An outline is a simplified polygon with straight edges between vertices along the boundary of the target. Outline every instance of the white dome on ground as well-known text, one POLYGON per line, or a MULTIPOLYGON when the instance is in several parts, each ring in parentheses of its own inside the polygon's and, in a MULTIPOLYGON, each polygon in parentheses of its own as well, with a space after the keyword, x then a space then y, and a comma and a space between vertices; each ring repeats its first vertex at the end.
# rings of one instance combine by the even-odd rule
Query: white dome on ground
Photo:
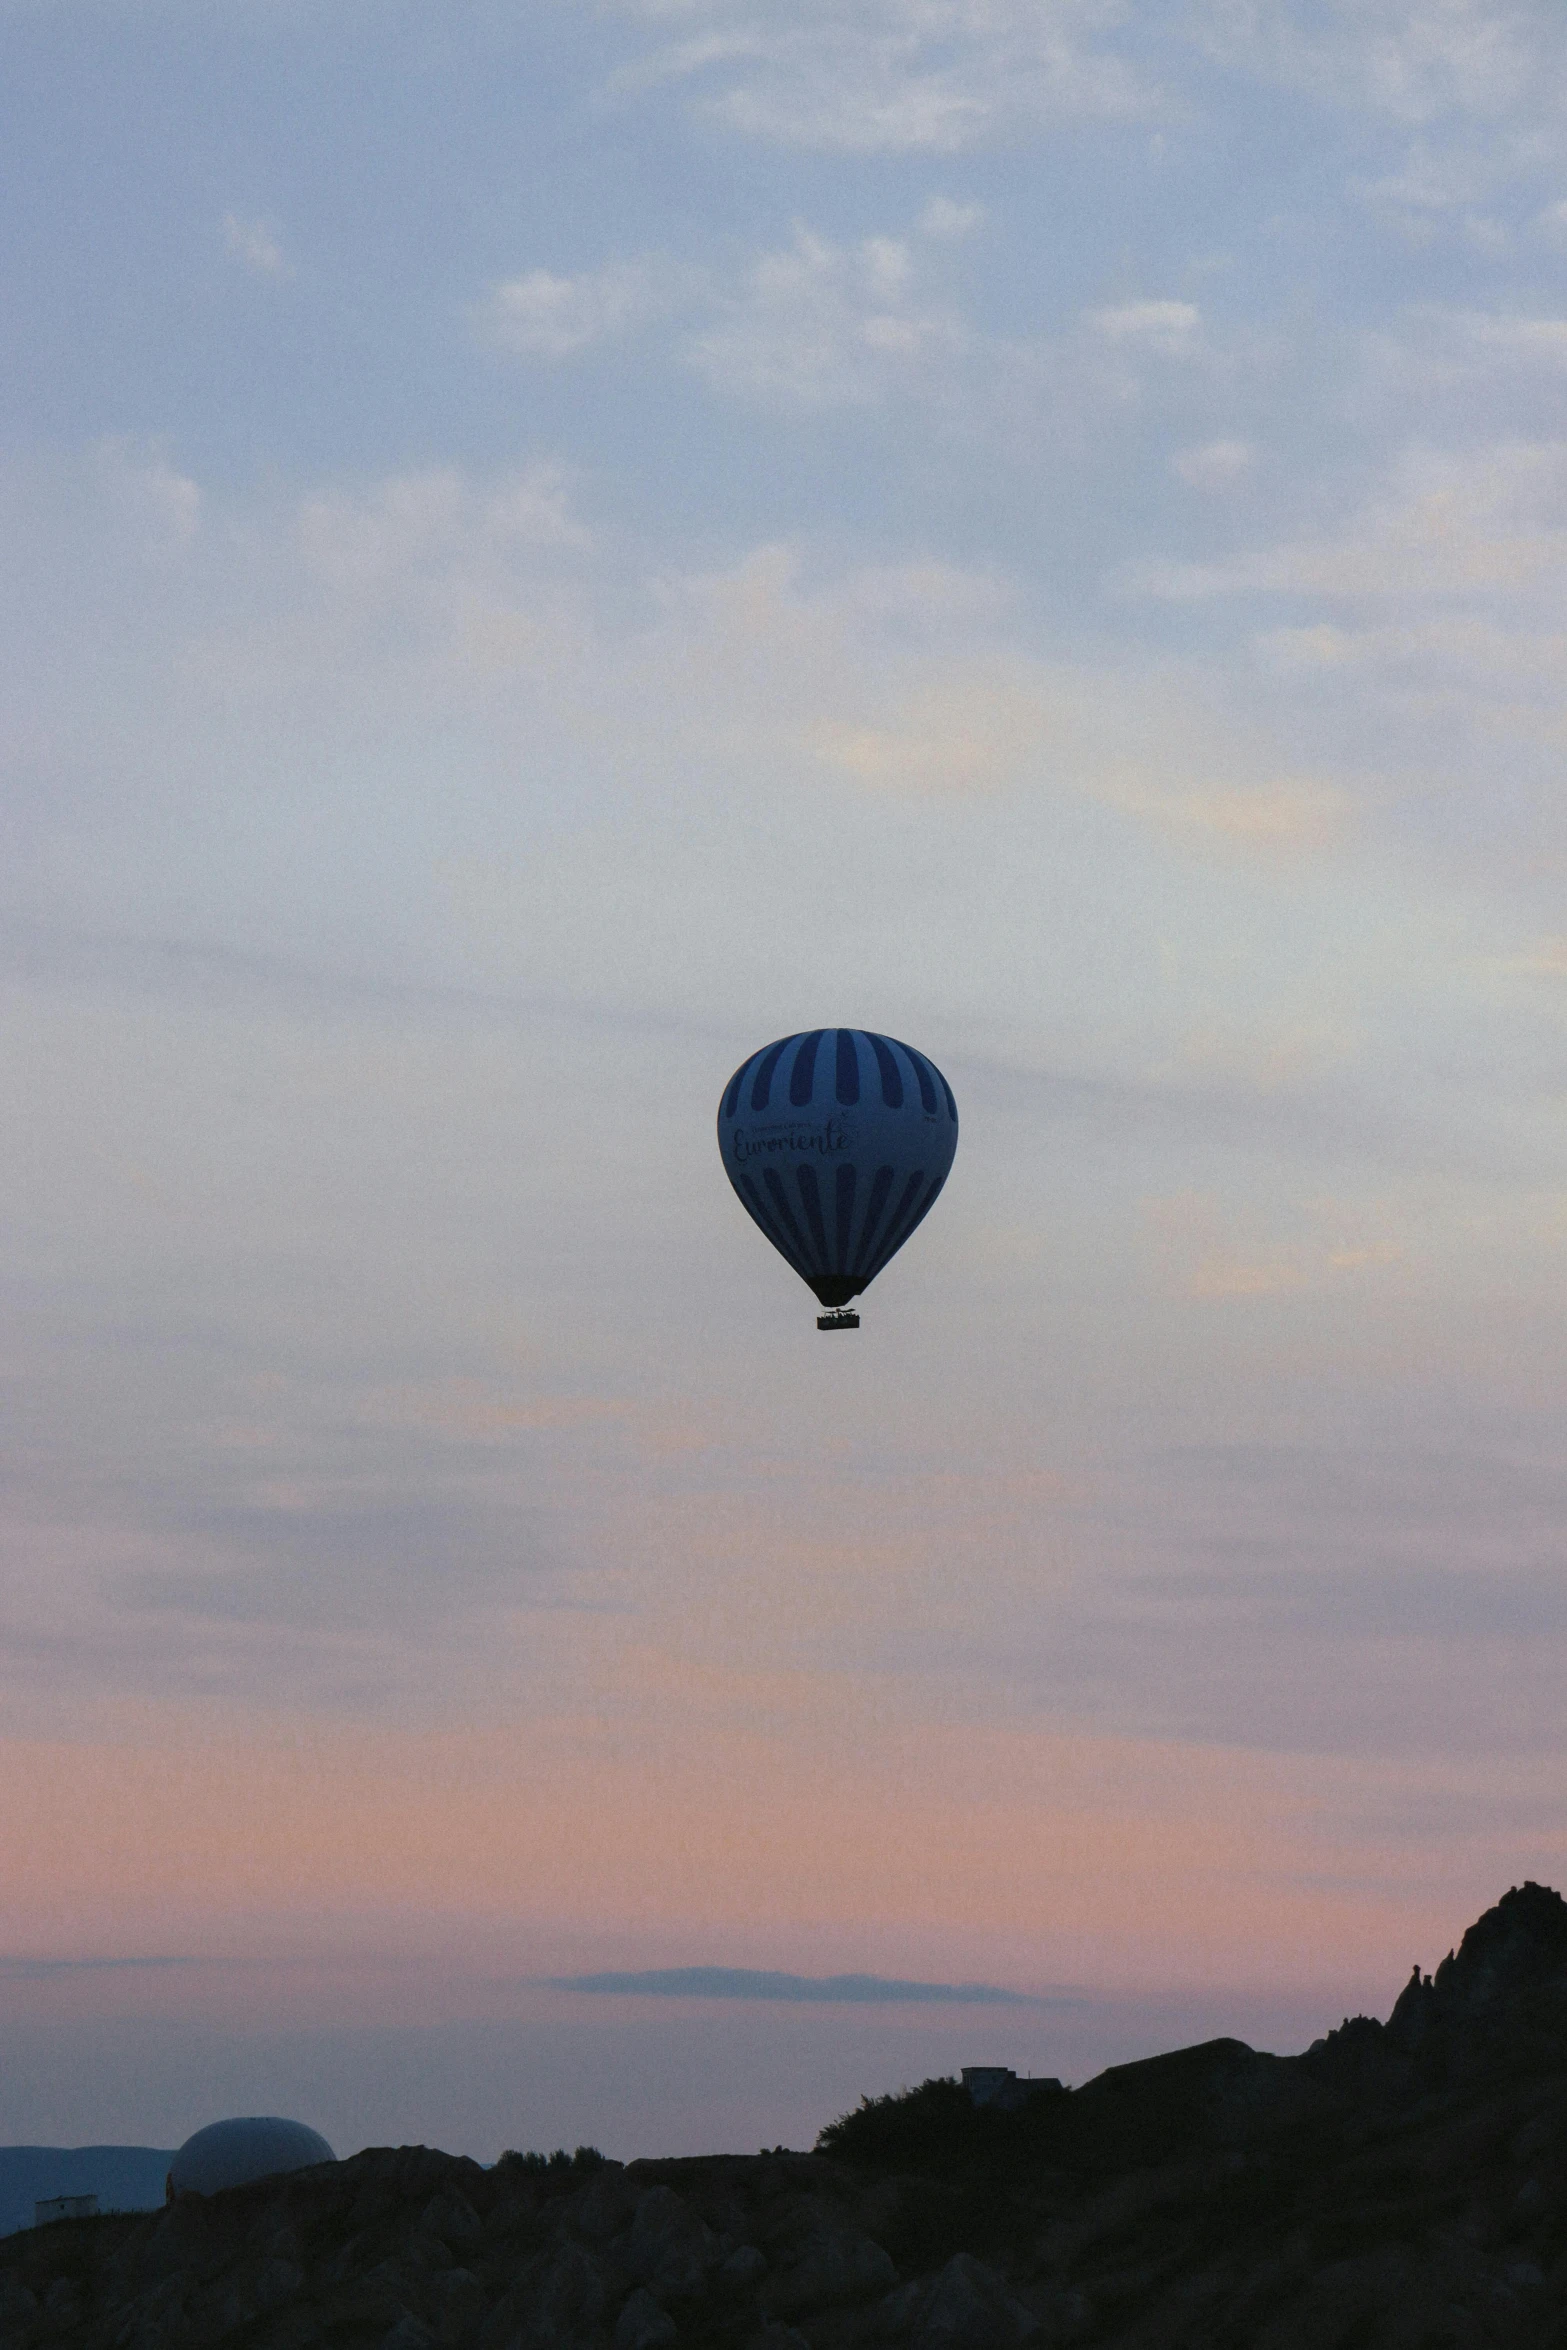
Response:
POLYGON ((322 2135, 298 2121, 267 2116, 234 2118, 208 2125, 188 2138, 175 2155, 168 2175, 173 2192, 209 2194, 337 2159, 322 2135))

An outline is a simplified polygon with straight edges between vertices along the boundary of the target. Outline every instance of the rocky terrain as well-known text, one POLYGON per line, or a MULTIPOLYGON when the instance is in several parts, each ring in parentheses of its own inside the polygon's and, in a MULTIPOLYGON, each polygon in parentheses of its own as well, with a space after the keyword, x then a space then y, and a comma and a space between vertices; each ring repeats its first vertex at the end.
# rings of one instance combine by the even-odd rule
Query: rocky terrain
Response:
POLYGON ((52 2224, 0 2244, 0 2344, 7 2350, 308 2350, 1016 2350, 1082 2343, 1128 2350, 1567 2350, 1567 1903, 1532 1883, 1507 1894, 1430 1978, 1415 1974, 1386 2022, 1351 2020, 1300 2057, 1277 2059, 1225 2040, 1109 2071, 1075 2091, 1043 2092, 1014 2112, 980 2110, 950 2081, 871 2101, 825 2130, 815 2152, 611 2164, 592 2154, 510 2157, 491 2170, 424 2148, 367 2151, 349 2161, 148 2214, 52 2224))

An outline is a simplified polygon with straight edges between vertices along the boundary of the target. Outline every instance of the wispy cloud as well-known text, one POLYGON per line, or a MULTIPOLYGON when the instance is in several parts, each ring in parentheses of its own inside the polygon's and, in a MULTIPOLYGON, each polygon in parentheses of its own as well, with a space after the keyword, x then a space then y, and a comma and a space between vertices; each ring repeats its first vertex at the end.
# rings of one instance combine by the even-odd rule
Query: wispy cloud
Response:
POLYGON ((789 242, 722 272, 679 268, 667 255, 611 261, 568 277, 539 267, 497 284, 473 314, 483 338, 523 359, 559 364, 657 324, 678 334, 669 356, 692 369, 720 394, 802 409, 874 403, 892 386, 928 376, 966 350, 970 337, 951 302, 930 281, 936 248, 953 246, 980 226, 982 208, 935 199, 916 222, 917 236, 874 235, 843 244, 800 224, 789 242))
POLYGON ((1557 11, 1494 0, 1205 0, 1154 30, 1104 0, 989 0, 981 7, 959 0, 720 0, 619 0, 622 14, 649 27, 652 45, 614 78, 622 92, 677 82, 700 110, 735 131, 783 145, 857 153, 947 153, 983 147, 1045 123, 1179 118, 1191 106, 1190 87, 1209 61, 1343 109, 1434 134, 1453 122, 1495 124, 1512 113, 1550 114, 1567 47, 1557 11))
POLYGON ((1175 452, 1171 459, 1172 470, 1190 487, 1207 492, 1227 491, 1246 479, 1255 468, 1255 451, 1249 442, 1236 439, 1221 439, 1175 452))
POLYGON ((1197 306, 1182 299, 1142 299, 1089 312, 1088 324, 1108 342, 1139 345, 1167 357, 1187 357, 1195 348, 1201 325, 1201 315, 1197 306))
POLYGON ((178 469, 163 443, 114 434, 101 440, 95 449, 96 469, 106 499, 130 525, 145 555, 155 558, 178 555, 190 547, 200 532, 203 501, 197 481, 178 469))
POLYGON ((258 275, 279 279, 290 276, 292 272, 273 224, 261 218, 245 218, 231 211, 224 215, 222 231, 226 249, 233 258, 258 275))
MULTIPOLYGON (((735 0, 696 0, 681 10, 682 35, 659 41, 638 65, 618 77, 623 89, 675 80, 691 88, 697 106, 734 130, 785 145, 859 153, 956 152, 1030 124, 1073 119, 1123 119, 1158 111, 1158 85, 1120 51, 1120 12, 1104 0, 1060 0, 1045 10, 1026 0, 994 0, 978 9, 956 0, 767 0, 758 10, 735 0)), ((628 13, 663 31, 671 13, 657 0, 623 0, 628 13)))
POLYGON ((202 1963, 192 1956, 168 1955, 74 1958, 59 1958, 0 1955, 0 1981, 45 1981, 86 1974, 121 1971, 174 1969, 202 1963))
POLYGON ((1149 562, 1131 567, 1127 583, 1136 591, 1178 602, 1251 592, 1354 600, 1404 597, 1414 602, 1538 590, 1567 563, 1567 442, 1499 445, 1471 451, 1410 450, 1398 461, 1388 485, 1337 533, 1294 541, 1209 564, 1149 562))
POLYGON ((959 201, 943 195, 936 195, 929 199, 920 215, 919 226, 924 235, 946 241, 961 240, 974 233, 985 221, 986 211, 982 204, 972 201, 959 201))
POLYGON ((497 344, 521 355, 559 361, 597 344, 618 338, 676 310, 701 291, 701 275, 680 270, 662 256, 651 255, 613 261, 566 276, 539 266, 497 284, 476 314, 482 331, 497 344))
POLYGON ((1326 0, 1208 0, 1190 15, 1195 41, 1229 65, 1345 106, 1365 109, 1408 124, 1426 125, 1451 115, 1491 118, 1534 104, 1549 109, 1567 63, 1567 33, 1559 10, 1498 0, 1326 0))
POLYGON ((305 501, 297 518, 298 539, 307 563, 320 577, 360 594, 417 577, 427 583, 457 569, 471 585, 477 572, 501 569, 533 550, 585 547, 589 535, 571 512, 569 483, 558 467, 538 465, 479 486, 453 467, 390 477, 357 494, 327 491, 305 501))
POLYGON ((1074 1995, 1041 1996, 981 1983, 938 1983, 859 1974, 814 1977, 762 1970, 700 1966, 688 1968, 596 1973, 547 1979, 551 1988, 582 1993, 643 1997, 741 2000, 809 2004, 951 2004, 1036 2007, 1081 2005, 1087 2003, 1074 1995))
MULTIPOLYGON (((801 217, 787 239, 700 268, 680 266, 668 253, 610 260, 571 276, 536 267, 495 285, 471 314, 482 341, 527 362, 556 365, 600 355, 620 368, 625 338, 643 334, 642 364, 661 362, 693 371, 719 397, 805 414, 919 401, 939 426, 966 444, 983 441, 1035 472, 1046 426, 1054 442, 1102 429, 1105 413, 1165 397, 1190 405, 1198 381, 1235 390, 1276 364, 1265 339, 1246 329, 1214 333, 1197 302, 1172 294, 1152 294, 1033 322, 1025 333, 999 333, 976 299, 965 246, 989 227, 985 206, 938 195, 884 231, 845 238, 801 217)), ((1230 439, 1207 444, 1209 487, 1245 468, 1245 443, 1230 439)))
POLYGON ((806 408, 832 404, 868 405, 897 380, 921 373, 960 350, 966 341, 964 327, 952 312, 922 293, 913 252, 903 239, 879 235, 843 246, 801 227, 788 247, 759 257, 722 309, 716 322, 691 339, 687 354, 692 365, 718 390, 806 408))

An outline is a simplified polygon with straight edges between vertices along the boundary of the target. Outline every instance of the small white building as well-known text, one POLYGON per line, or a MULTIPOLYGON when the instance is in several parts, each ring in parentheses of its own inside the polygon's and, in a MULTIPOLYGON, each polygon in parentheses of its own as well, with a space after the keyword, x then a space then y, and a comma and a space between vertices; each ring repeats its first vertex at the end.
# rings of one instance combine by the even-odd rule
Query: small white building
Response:
POLYGON ((98 2198, 96 2193, 58 2197, 35 2201, 33 2226, 40 2227, 60 2219, 75 2219, 96 2216, 98 2212, 98 2198))

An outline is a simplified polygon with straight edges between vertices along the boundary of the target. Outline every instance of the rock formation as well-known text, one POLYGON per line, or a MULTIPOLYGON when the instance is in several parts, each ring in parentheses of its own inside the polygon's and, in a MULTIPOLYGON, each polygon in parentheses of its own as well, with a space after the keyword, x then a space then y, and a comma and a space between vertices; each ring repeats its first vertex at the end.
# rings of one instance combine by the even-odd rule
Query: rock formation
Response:
POLYGON ((1287 2060, 1225 2040, 1108 2071, 1075 2092, 1047 2088, 1012 2111, 980 2110, 955 2081, 868 2102, 824 2131, 818 2152, 614 2164, 594 2155, 508 2158, 491 2170, 421 2147, 384 2150, 145 2214, 56 2223, 0 2244, 0 2350, 654 2350, 1051 2350, 1060 2343, 1167 2350, 1567 2350, 1567 1903, 1532 1883, 1510 1892, 1429 1977, 1416 1972, 1385 2024, 1359 2017, 1287 2060))

